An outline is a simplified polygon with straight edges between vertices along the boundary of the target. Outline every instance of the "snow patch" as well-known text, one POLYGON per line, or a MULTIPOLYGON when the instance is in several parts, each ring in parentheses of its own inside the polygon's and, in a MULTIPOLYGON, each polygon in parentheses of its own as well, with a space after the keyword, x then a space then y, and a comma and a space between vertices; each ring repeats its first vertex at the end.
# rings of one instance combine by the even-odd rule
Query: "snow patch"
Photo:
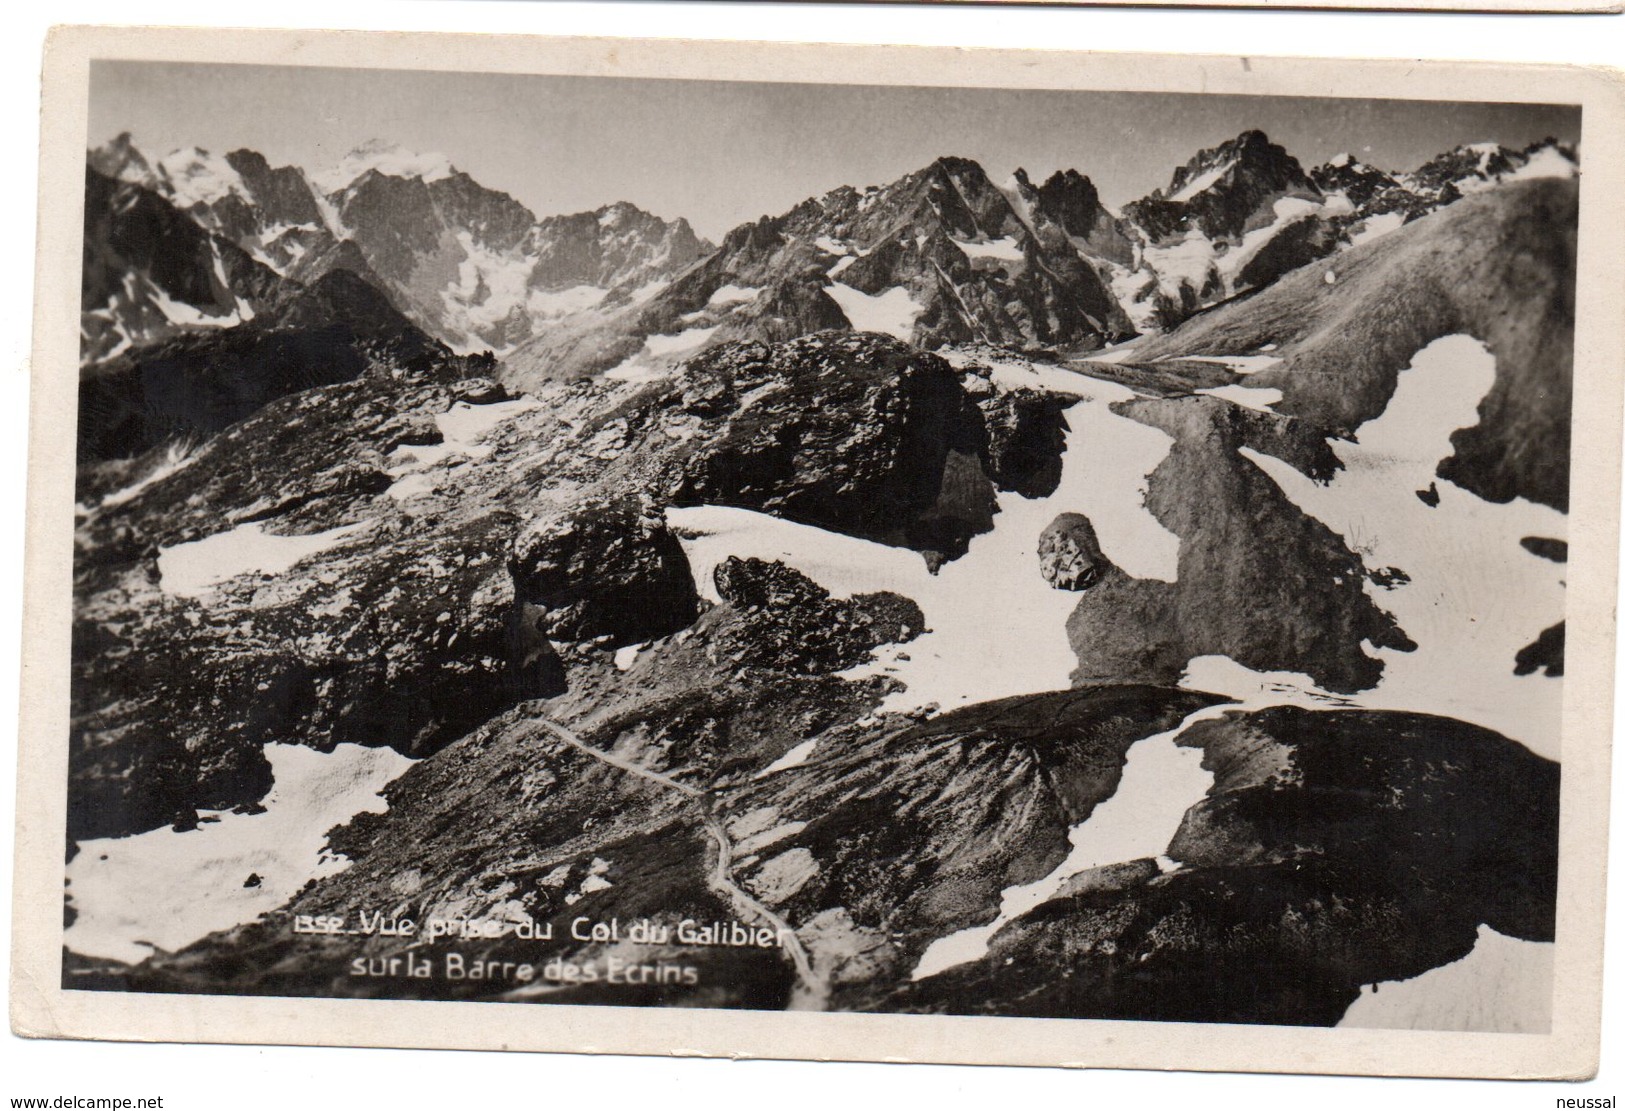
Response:
POLYGON ((1272 406, 1282 400, 1283 394, 1280 389, 1251 387, 1239 384, 1228 384, 1223 386, 1198 389, 1198 393, 1223 399, 1244 407, 1263 412, 1273 412, 1272 406))
POLYGON ((1466 957, 1406 980, 1367 985, 1336 1026, 1343 1028, 1442 1030, 1538 1034, 1550 1033, 1553 1010, 1555 944, 1509 938, 1485 925, 1479 925, 1474 947, 1466 957))
POLYGON ((837 304, 856 331, 888 334, 906 342, 911 338, 915 321, 924 308, 905 287, 893 287, 877 295, 869 295, 837 281, 826 288, 826 292, 837 304))
POLYGON ((1368 217, 1363 223, 1360 230, 1350 237, 1350 246, 1358 246, 1387 234, 1403 226, 1405 222, 1404 214, 1400 212, 1387 212, 1368 217))
POLYGON ((1503 177, 1504 181, 1526 180, 1536 178, 1571 178, 1578 175, 1578 167, 1570 160, 1554 147, 1547 146, 1541 148, 1532 154, 1527 162, 1503 177))
POLYGON ((405 178, 419 177, 426 183, 452 176, 456 171, 445 154, 412 152, 398 145, 380 141, 372 141, 353 150, 335 167, 326 173, 312 176, 322 191, 329 194, 339 192, 373 169, 387 176, 405 178))
POLYGON ((435 417, 436 423, 447 443, 466 449, 475 447, 496 428, 522 414, 542 408, 540 403, 527 397, 494 403, 475 405, 460 401, 435 417))
MULTIPOLYGON (((1205 355, 1182 355, 1176 357, 1182 361, 1216 363, 1238 374, 1248 375, 1256 373, 1282 362, 1280 357, 1263 354, 1256 355, 1227 355, 1223 356, 1205 355)), ((1277 345, 1271 344, 1259 349, 1262 351, 1275 349, 1277 345)), ((1269 403, 1280 400, 1279 396, 1269 403)))
POLYGON ((160 829, 128 837, 84 841, 66 873, 76 917, 63 942, 75 954, 136 963, 157 950, 173 952, 213 932, 246 923, 285 904, 309 881, 341 872, 350 861, 325 852, 327 831, 361 813, 382 813, 388 806, 378 793, 414 762, 389 749, 341 743, 329 754, 299 745, 273 744, 264 749, 275 780, 260 815, 210 812, 203 816, 216 819, 187 832, 160 829), (245 886, 251 875, 260 877, 256 886, 245 886))
POLYGON ((954 244, 973 261, 980 259, 990 259, 998 261, 1019 263, 1025 261, 1025 255, 1020 244, 1014 237, 1008 236, 982 243, 953 239, 954 244))
POLYGON ((1359 443, 1333 442, 1344 467, 1327 486, 1315 483, 1282 461, 1244 447, 1241 453, 1264 470, 1296 505, 1340 534, 1368 568, 1398 567, 1411 578, 1387 590, 1367 582, 1365 590, 1378 606, 1391 613, 1419 648, 1413 652, 1366 648, 1385 665, 1380 685, 1353 698, 1362 707, 1435 713, 1491 728, 1552 759, 1558 758, 1563 681, 1557 677, 1511 674, 1516 653, 1565 616, 1564 567, 1529 553, 1520 543, 1522 536, 1567 537, 1567 517, 1556 510, 1519 499, 1504 505, 1491 503, 1435 475, 1438 462, 1451 453, 1450 433, 1477 424, 1477 405, 1495 381, 1495 358, 1477 339, 1457 334, 1434 341, 1413 357, 1384 413, 1357 429, 1359 443), (1438 506, 1428 507, 1414 491, 1436 489, 1438 506))
POLYGON ((240 176, 225 158, 197 148, 176 151, 160 159, 156 168, 160 181, 177 208, 186 209, 198 204, 211 205, 233 193, 250 196, 240 176))
POLYGON ((1217 252, 1212 242, 1199 231, 1193 231, 1177 244, 1147 246, 1143 252, 1143 260, 1156 276, 1157 285, 1177 302, 1180 298, 1180 287, 1186 286, 1199 293, 1207 284, 1214 269, 1217 252))
POLYGON ((459 263, 457 283, 442 290, 441 297, 448 314, 467 332, 475 333, 501 323, 517 309, 528 305, 531 294, 528 285, 533 265, 532 260, 517 255, 496 252, 479 242, 466 229, 456 232, 456 238, 465 255, 459 263))
POLYGON ((283 536, 266 533, 261 522, 250 522, 199 540, 160 550, 157 561, 161 591, 180 597, 202 597, 218 585, 244 574, 281 575, 301 560, 333 548, 348 537, 367 528, 371 522, 361 522, 307 535, 283 536))
POLYGON ((773 762, 756 774, 753 778, 760 778, 801 765, 808 759, 819 744, 819 739, 815 737, 794 746, 773 762))
POLYGON ((708 300, 707 304, 715 306, 728 305, 751 301, 755 299, 761 292, 761 288, 740 286, 730 283, 717 288, 708 300))
POLYGON ((1219 164, 1191 179, 1177 192, 1166 199, 1174 203, 1183 203, 1191 200, 1199 193, 1214 185, 1227 172, 1235 165, 1235 161, 1231 160, 1219 164))
POLYGON ((551 291, 533 289, 528 292, 525 302, 527 312, 533 319, 555 319, 591 309, 600 303, 608 291, 598 286, 584 284, 551 291))
POLYGON ((164 455, 154 467, 132 484, 108 494, 98 503, 101 509, 113 508, 125 504, 152 486, 162 481, 190 464, 196 457, 191 443, 183 441, 170 444, 164 455))

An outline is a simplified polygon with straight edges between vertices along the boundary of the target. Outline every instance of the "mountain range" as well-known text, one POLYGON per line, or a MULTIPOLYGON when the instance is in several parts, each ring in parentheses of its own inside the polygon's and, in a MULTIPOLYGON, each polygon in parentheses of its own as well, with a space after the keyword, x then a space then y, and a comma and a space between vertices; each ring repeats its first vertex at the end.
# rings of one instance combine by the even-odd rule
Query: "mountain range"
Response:
POLYGON ((1215 304, 1269 285, 1284 274, 1505 180, 1577 173, 1576 152, 1549 139, 1517 151, 1484 143, 1447 152, 1408 173, 1390 174, 1344 154, 1309 170, 1257 130, 1194 155, 1172 172, 1168 185, 1113 212, 1084 174, 1066 169, 1035 185, 1021 169, 999 185, 973 160, 945 157, 884 187, 843 187, 730 231, 717 246, 697 236, 684 219, 664 220, 625 202, 540 219, 508 194, 486 188, 445 160, 370 143, 321 178, 242 149, 219 156, 193 148, 151 160, 124 134, 88 154, 82 356, 86 365, 142 357, 142 349, 188 332, 234 327, 334 270, 348 270, 380 291, 415 326, 456 353, 493 352, 510 386, 609 373, 635 377, 727 339, 775 341, 830 328, 879 331, 928 348, 971 341, 1028 350, 1085 351, 1172 327, 1215 304))

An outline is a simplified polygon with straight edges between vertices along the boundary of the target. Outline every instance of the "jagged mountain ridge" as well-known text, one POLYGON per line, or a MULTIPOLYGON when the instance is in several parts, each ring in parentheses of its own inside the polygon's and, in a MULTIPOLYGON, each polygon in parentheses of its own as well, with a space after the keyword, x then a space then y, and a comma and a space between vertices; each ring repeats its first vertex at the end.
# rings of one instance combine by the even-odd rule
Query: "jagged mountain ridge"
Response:
POLYGON ((543 335, 508 359, 508 373, 517 384, 613 371, 636 373, 659 365, 662 357, 729 339, 775 340, 835 326, 886 333, 928 348, 954 342, 982 342, 1019 347, 1095 347, 1131 334, 1132 327, 1101 278, 1062 233, 1042 237, 973 160, 946 157, 889 185, 862 192, 846 186, 803 202, 779 217, 765 217, 732 230, 718 249, 655 294, 604 319, 585 318, 543 335))
POLYGON ((622 201, 578 216, 541 219, 507 194, 488 189, 454 167, 375 144, 351 153, 334 175, 319 179, 294 166, 272 167, 260 153, 239 149, 220 157, 198 149, 179 151, 153 163, 123 134, 89 154, 90 166, 118 180, 148 189, 274 271, 311 281, 336 264, 363 273, 428 332, 456 348, 504 350, 530 336, 535 323, 596 302, 620 285, 633 289, 670 276, 711 248, 681 219, 665 221, 622 201), (357 253, 366 270, 352 265, 357 253))
POLYGON ((1142 332, 1167 331, 1189 316, 1506 178, 1574 173, 1574 152, 1548 140, 1517 151, 1482 144, 1442 154, 1409 174, 1391 174, 1344 156, 1309 170, 1260 132, 1252 131, 1198 154, 1174 171, 1167 186, 1113 213, 1086 175, 1059 170, 1036 187, 1022 169, 998 187, 975 161, 946 157, 887 186, 839 189, 734 229, 713 249, 682 220, 664 221, 623 202, 539 221, 513 197, 484 187, 437 155, 423 158, 377 144, 357 151, 320 186, 305 172, 239 149, 220 159, 195 150, 151 162, 124 135, 91 154, 92 165, 169 197, 209 231, 278 273, 308 284, 335 267, 352 270, 379 288, 420 327, 458 350, 492 349, 503 356, 505 381, 516 387, 613 371, 632 377, 658 371, 705 347, 737 338, 772 342, 828 328, 881 331, 929 348, 955 343, 1083 351, 1142 332), (322 190, 352 172, 353 180, 328 192, 322 190))

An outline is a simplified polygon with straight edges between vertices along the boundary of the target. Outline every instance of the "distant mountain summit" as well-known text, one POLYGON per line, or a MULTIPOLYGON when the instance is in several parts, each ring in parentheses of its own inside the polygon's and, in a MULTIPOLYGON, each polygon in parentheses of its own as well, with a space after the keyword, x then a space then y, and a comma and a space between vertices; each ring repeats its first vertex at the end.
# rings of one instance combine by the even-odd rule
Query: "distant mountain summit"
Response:
POLYGON ((428 332, 457 349, 506 351, 531 337, 540 323, 596 304, 620 285, 635 287, 669 278, 712 249, 683 220, 665 221, 623 202, 589 213, 541 220, 508 194, 485 187, 441 155, 422 155, 386 143, 370 143, 353 151, 328 173, 311 174, 292 166, 272 167, 264 155, 245 149, 218 156, 197 148, 174 152, 153 164, 125 133, 88 154, 89 167, 106 177, 147 189, 276 273, 310 283, 335 266, 351 270, 379 286, 398 307, 428 332))
POLYGON ((1255 129, 1212 149, 1203 150, 1174 172, 1168 189, 1157 191, 1125 207, 1124 214, 1155 244, 1198 232, 1213 241, 1235 244, 1248 232, 1273 223, 1275 203, 1287 198, 1318 203, 1323 195, 1293 156, 1255 129))

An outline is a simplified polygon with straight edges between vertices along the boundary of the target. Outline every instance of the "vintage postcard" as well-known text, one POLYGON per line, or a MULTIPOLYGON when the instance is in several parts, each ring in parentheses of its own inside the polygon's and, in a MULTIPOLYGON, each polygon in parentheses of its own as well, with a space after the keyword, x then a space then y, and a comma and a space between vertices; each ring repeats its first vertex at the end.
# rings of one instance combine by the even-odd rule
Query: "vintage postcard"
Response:
POLYGON ((72 28, 47 49, 13 1024, 25 1035, 1500 1077, 1586 1076, 1597 1064, 1621 431, 1622 87, 1585 69, 786 45, 72 28))

